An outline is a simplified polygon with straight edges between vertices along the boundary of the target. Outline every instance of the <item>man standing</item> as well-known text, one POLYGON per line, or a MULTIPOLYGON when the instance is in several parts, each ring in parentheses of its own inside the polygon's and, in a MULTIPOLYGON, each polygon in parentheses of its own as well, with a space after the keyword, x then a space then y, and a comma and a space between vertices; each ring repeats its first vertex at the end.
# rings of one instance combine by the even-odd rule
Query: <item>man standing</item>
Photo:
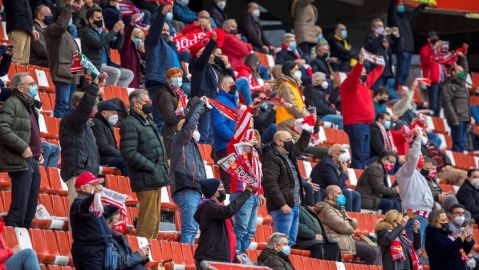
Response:
POLYGON ((170 184, 168 162, 165 146, 156 126, 150 116, 152 105, 147 92, 143 90, 135 90, 129 95, 130 112, 120 129, 121 138, 120 145, 120 150, 123 158, 128 164, 131 188, 137 195, 140 203, 139 216, 137 227, 137 235, 142 237, 151 238, 157 238, 160 221, 161 188, 170 184))
POLYGON ((479 169, 469 169, 467 175, 467 179, 462 185, 458 191, 456 195, 459 202, 464 205, 466 210, 470 211, 472 217, 476 222, 476 224, 479 224, 479 169))
POLYGON ((289 245, 291 246, 295 244, 298 231, 299 221, 299 209, 301 202, 301 181, 299 172, 297 165, 296 157, 306 149, 309 143, 312 131, 312 127, 308 130, 304 124, 303 130, 300 139, 295 143, 288 131, 278 131, 274 136, 272 145, 263 149, 262 162, 263 178, 263 186, 267 203, 267 209, 272 215, 274 226, 274 231, 283 233, 288 235, 289 245))
POLYGON ((270 42, 266 37, 262 27, 260 23, 260 16, 261 12, 258 4, 254 2, 250 2, 247 6, 247 9, 243 16, 239 22, 239 29, 240 33, 244 35, 253 46, 254 49, 267 53, 276 53, 276 48, 270 42))
POLYGON ((0 171, 7 171, 12 181, 12 200, 8 214, 6 224, 9 226, 29 228, 35 215, 40 185, 40 176, 38 164, 42 154, 39 126, 38 123, 38 114, 35 109, 34 104, 34 98, 38 93, 38 87, 32 77, 27 73, 17 73, 11 80, 12 95, 4 102, 0 111, 0 152, 2 157, 0 159, 0 171))
POLYGON ((45 33, 47 26, 52 23, 53 17, 51 11, 49 7, 45 5, 41 5, 36 8, 34 13, 35 17, 34 22, 34 28, 38 31, 39 35, 39 39, 31 42, 30 53, 30 59, 29 63, 32 65, 36 65, 44 67, 48 67, 48 58, 46 46, 45 33))
POLYGON ((439 116, 441 108, 440 94, 441 90, 441 83, 443 76, 443 66, 437 61, 435 61, 437 44, 438 44, 439 38, 436 32, 429 32, 427 39, 427 43, 421 48, 420 53, 420 59, 423 76, 431 80, 431 85, 428 90, 429 100, 429 109, 433 111, 435 117, 439 116))
POLYGON ((333 69, 340 72, 350 72, 351 68, 355 66, 357 62, 358 50, 351 45, 347 39, 349 34, 345 25, 341 23, 336 25, 334 34, 329 40, 330 49, 331 53, 331 57, 335 57, 338 61, 332 65, 333 69))

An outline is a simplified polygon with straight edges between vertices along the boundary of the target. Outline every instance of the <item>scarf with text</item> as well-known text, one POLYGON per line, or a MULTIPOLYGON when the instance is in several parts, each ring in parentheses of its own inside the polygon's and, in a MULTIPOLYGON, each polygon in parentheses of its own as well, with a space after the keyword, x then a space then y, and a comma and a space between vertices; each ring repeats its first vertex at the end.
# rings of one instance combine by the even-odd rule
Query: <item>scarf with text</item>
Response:
POLYGON ((406 237, 402 236, 397 237, 392 243, 390 247, 390 250, 393 261, 395 261, 399 260, 404 261, 406 260, 406 256, 405 254, 402 246, 400 237, 404 240, 405 240, 409 249, 411 253, 411 259, 413 266, 413 270, 421 270, 424 268, 423 267, 415 250, 414 250, 412 242, 406 237))

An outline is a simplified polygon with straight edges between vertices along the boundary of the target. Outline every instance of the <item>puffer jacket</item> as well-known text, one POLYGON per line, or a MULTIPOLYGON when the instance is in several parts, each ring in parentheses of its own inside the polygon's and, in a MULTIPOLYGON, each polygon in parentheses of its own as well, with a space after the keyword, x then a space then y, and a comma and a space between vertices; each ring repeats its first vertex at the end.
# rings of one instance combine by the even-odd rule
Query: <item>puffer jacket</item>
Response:
POLYGON ((88 171, 96 175, 99 173, 99 152, 89 119, 92 110, 95 105, 97 94, 100 88, 95 84, 90 84, 86 89, 85 93, 77 107, 67 114, 64 117, 60 122, 59 136, 61 149, 61 155, 62 165, 61 176, 64 181, 67 181, 74 176, 78 176, 81 172, 88 171))
POLYGON ((318 11, 314 4, 315 0, 297 0, 296 3, 294 18, 294 32, 296 36, 296 40, 298 44, 305 42, 315 44, 317 43, 317 38, 319 34, 315 26, 318 18, 318 11))
POLYGON ((115 231, 111 231, 112 237, 112 241, 115 249, 118 253, 118 270, 123 270, 138 269, 137 267, 141 265, 145 262, 139 252, 133 252, 131 248, 124 235, 121 234, 115 231))
POLYGON ((156 125, 150 117, 144 118, 133 110, 130 110, 130 114, 125 120, 120 129, 121 140, 120 141, 120 151, 124 161, 128 162, 128 167, 130 178, 130 184, 133 192, 157 189, 170 184, 169 171, 166 150, 156 125))
POLYGON ((17 90, 14 90, 11 95, 3 104, 0 110, 0 151, 1 155, 0 162, 0 171, 21 171, 27 169, 27 164, 25 160, 22 156, 22 153, 28 148, 31 134, 31 119, 30 110, 34 111, 36 118, 38 115, 34 108, 34 104, 33 100, 24 96, 24 94, 17 90))
MULTIPOLYGON (((471 117, 470 100, 469 102, 470 96, 465 81, 460 81, 456 79, 451 77, 446 82, 443 86, 442 91, 442 103, 447 121, 449 125, 456 125, 460 122, 469 122, 471 117)), ((459 63, 463 68, 465 73, 468 74, 468 63, 466 57, 459 57, 459 63)))
POLYGON ((276 250, 269 248, 265 248, 261 253, 258 258, 258 262, 262 265, 266 266, 274 270, 293 270, 295 269, 290 260, 288 256, 281 252, 277 252, 276 250))
POLYGON ((356 249, 354 241, 354 232, 357 227, 357 219, 350 219, 345 211, 341 211, 336 203, 330 200, 326 200, 320 202, 316 205, 314 210, 318 216, 325 230, 328 237, 333 240, 338 242, 342 254, 346 253, 349 254, 356 254, 356 249))
MULTIPOLYGON (((214 108, 212 111, 211 120, 212 129, 213 129, 214 142, 213 149, 215 153, 226 148, 229 142, 233 136, 235 131, 236 126, 236 122, 224 116, 218 109, 214 108)), ((224 91, 220 91, 217 97, 217 101, 234 110, 237 110, 238 108, 236 104, 237 100, 237 97, 224 91)))

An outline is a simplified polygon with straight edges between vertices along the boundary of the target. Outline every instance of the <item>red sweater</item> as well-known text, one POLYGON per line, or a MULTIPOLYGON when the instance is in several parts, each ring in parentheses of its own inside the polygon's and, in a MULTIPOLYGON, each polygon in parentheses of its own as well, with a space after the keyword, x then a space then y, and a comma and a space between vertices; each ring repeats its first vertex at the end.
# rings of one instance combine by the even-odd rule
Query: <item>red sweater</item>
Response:
POLYGON ((441 78, 441 72, 440 65, 438 62, 434 61, 434 54, 431 43, 428 43, 422 47, 420 51, 420 58, 423 77, 431 79, 432 84, 433 83, 439 83, 441 78))
POLYGON ((373 69, 367 76, 365 83, 361 83, 360 79, 363 65, 357 63, 352 70, 347 76, 347 77, 340 86, 340 94, 342 107, 343 121, 343 125, 360 124, 370 124, 373 122, 375 115, 375 111, 372 99, 372 96, 370 88, 382 74, 383 70, 383 66, 379 66, 373 69))
POLYGON ((231 65, 234 70, 238 67, 242 65, 246 56, 252 51, 252 47, 250 43, 245 43, 236 36, 231 34, 225 33, 225 39, 222 47, 221 47, 223 55, 227 56, 231 65))

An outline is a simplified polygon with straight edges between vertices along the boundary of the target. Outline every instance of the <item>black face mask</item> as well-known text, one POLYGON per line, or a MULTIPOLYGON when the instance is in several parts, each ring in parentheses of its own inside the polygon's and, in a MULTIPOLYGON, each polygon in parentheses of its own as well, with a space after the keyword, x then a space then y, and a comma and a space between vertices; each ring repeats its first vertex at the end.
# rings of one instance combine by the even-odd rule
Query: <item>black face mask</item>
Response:
POLYGON ((423 175, 427 180, 429 173, 429 171, 424 169, 423 169, 420 171, 421 175, 423 175))
POLYGON ((169 34, 162 34, 161 36, 164 41, 167 42, 169 39, 169 34))
POLYGON ((234 35, 238 34, 238 30, 236 29, 234 29, 230 31, 230 34, 234 35))
POLYGON ((101 20, 94 20, 93 24, 97 26, 98 28, 102 28, 103 26, 103 21, 101 20))
POLYGON ((234 95, 236 94, 236 85, 232 85, 230 88, 229 94, 234 95))
POLYGON ((386 103, 386 100, 381 99, 376 102, 381 105, 386 103))
POLYGON ((224 190, 220 190, 218 191, 219 193, 219 197, 216 199, 220 202, 221 202, 225 201, 226 197, 226 191, 224 190))
POLYGON ((447 230, 449 229, 448 223, 442 223, 441 225, 442 229, 447 230))
POLYGON ((53 16, 47 16, 44 18, 44 22, 46 25, 50 25, 53 21, 53 16))
POLYGON ((290 141, 282 142, 284 143, 283 148, 290 153, 292 152, 294 145, 293 141, 292 140, 290 141))
POLYGON ((152 111, 152 104, 148 103, 146 105, 145 103, 142 107, 142 112, 147 115, 148 113, 149 115, 152 111))
POLYGON ((214 62, 216 65, 220 65, 220 66, 224 65, 224 63, 221 58, 222 57, 215 56, 214 58, 214 62))
POLYGON ((365 83, 367 76, 368 75, 361 75, 360 79, 362 83, 365 83))

